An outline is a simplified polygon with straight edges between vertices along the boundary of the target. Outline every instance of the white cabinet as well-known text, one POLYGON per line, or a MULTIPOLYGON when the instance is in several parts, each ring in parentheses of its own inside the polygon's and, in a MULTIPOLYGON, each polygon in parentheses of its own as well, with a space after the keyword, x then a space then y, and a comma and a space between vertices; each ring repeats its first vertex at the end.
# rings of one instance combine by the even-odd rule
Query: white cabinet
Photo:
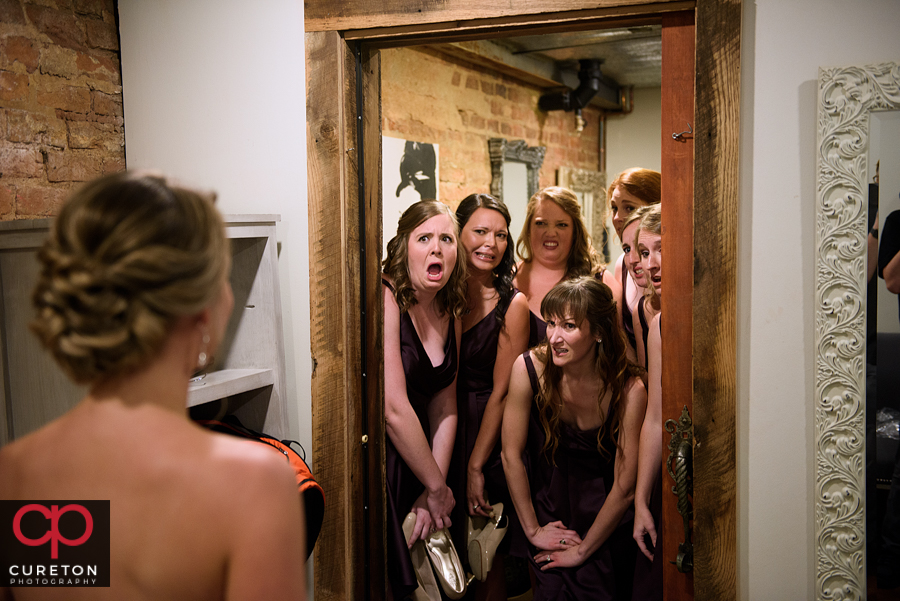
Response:
MULTIPOLYGON (((232 264, 231 281, 235 299, 235 307, 223 341, 216 353, 213 369, 190 386, 188 402, 192 415, 208 417, 234 412, 248 427, 282 438, 288 437, 285 397, 285 368, 275 226, 280 217, 273 215, 225 215, 227 236, 231 239, 232 264)), ((0 384, 0 445, 29 432, 64 413, 84 396, 85 389, 71 383, 29 330, 27 324, 32 318, 31 295, 39 270, 35 255, 47 234, 51 219, 0 222, 0 384)))

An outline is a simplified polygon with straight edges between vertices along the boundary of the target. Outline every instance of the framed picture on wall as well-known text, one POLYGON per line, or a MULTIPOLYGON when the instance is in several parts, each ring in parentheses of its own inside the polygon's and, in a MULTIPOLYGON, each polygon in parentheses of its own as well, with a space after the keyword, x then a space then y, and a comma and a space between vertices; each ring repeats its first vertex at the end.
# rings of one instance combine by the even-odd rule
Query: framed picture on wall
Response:
POLYGON ((386 255, 386 245, 396 232, 398 220, 405 209, 420 199, 439 199, 439 145, 382 136, 383 252, 382 256, 386 255))

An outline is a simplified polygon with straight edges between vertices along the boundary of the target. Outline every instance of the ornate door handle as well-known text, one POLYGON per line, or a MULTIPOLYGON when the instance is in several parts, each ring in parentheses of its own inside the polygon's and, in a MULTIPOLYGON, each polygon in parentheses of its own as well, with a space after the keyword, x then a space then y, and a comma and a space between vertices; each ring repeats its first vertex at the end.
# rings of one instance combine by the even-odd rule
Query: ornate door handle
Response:
POLYGON ((692 571, 693 549, 691 537, 690 521, 693 516, 690 498, 692 494, 692 448, 693 444, 692 427, 692 421, 686 405, 678 421, 669 418, 665 423, 665 429, 672 435, 668 446, 670 453, 666 465, 669 474, 675 482, 672 490, 678 497, 677 508, 683 519, 684 527, 684 542, 679 544, 676 560, 672 562, 680 572, 685 573, 692 571))

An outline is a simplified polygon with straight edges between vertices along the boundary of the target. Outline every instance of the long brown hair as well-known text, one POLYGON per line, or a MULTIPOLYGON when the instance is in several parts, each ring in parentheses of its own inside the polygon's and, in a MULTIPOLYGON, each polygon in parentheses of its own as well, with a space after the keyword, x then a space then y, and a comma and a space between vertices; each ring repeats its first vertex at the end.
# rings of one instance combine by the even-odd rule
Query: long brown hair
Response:
POLYGON ((389 276, 393 282, 395 295, 401 313, 406 312, 418 302, 410 281, 408 266, 408 247, 409 237, 414 230, 430 218, 440 215, 447 215, 451 220, 454 230, 454 237, 457 243, 457 259, 448 281, 435 298, 442 313, 450 313, 456 318, 461 318, 467 306, 466 295, 466 261, 459 255, 459 229, 456 217, 449 207, 436 200, 420 200, 407 208, 401 216, 398 224, 397 233, 387 244, 387 253, 382 263, 383 273, 389 276))
MULTIPOLYGON (((598 433, 597 446, 602 455, 608 454, 601 444, 606 431, 607 413, 603 413, 602 402, 607 392, 611 390, 611 397, 607 411, 612 414, 611 431, 619 449, 617 433, 623 418, 624 406, 623 400, 625 388, 630 378, 641 375, 641 368, 629 361, 626 355, 626 340, 619 326, 615 300, 609 287, 593 277, 588 276, 562 281, 549 291, 542 301, 541 312, 545 319, 556 317, 570 318, 577 323, 588 319, 591 334, 600 338, 595 347, 595 367, 603 382, 598 393, 597 402, 602 419, 598 433)), ((549 341, 545 341, 531 351, 544 367, 539 390, 535 400, 538 410, 540 423, 545 435, 545 442, 542 449, 552 464, 559 441, 559 425, 564 402, 559 393, 563 370, 554 364, 549 349, 549 341)))
MULTIPOLYGON (((513 244, 508 238, 506 249, 497 267, 494 271, 492 283, 499 296, 499 305, 506 306, 514 294, 514 286, 513 282, 516 272, 513 244)), ((508 230, 511 219, 508 209, 503 202, 487 194, 471 194, 461 201, 456 210, 456 215, 460 232, 477 209, 482 208, 490 209, 498 212, 504 219, 508 230)), ((497 311, 496 317, 501 326, 505 323, 505 312, 497 311)))
POLYGON ((558 205, 573 221, 573 229, 572 244, 567 263, 566 279, 593 274, 600 266, 600 260, 592 245, 591 237, 587 230, 582 216, 580 204, 576 195, 570 189, 554 186, 545 188, 532 196, 527 205, 525 223, 516 245, 516 249, 519 255, 525 263, 530 263, 533 258, 530 236, 534 215, 540 202, 544 200, 551 201, 558 205))

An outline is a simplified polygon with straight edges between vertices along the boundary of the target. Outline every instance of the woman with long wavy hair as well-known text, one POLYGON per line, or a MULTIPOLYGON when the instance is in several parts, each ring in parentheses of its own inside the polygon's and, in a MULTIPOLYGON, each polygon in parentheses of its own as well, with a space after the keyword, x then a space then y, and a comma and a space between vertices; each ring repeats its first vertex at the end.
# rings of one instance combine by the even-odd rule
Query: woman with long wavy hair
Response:
POLYGON ((515 285, 527 298, 530 311, 529 347, 533 347, 544 339, 546 324, 540 316, 540 308, 543 297, 553 286, 564 280, 592 274, 616 292, 620 287, 614 276, 601 264, 585 225, 577 196, 567 188, 553 186, 545 188, 532 196, 527 205, 525 223, 517 242, 517 251, 521 259, 517 267, 515 285))
MULTIPOLYGON (((648 365, 648 340, 649 326, 652 320, 659 312, 661 307, 659 295, 655 291, 650 281, 649 274, 642 266, 638 239, 638 235, 643 217, 656 208, 658 212, 658 205, 651 205, 639 208, 626 218, 622 229, 623 269, 633 280, 636 285, 635 289, 642 292, 635 308, 632 312, 632 329, 636 344, 637 362, 646 370, 648 365)), ((647 381, 645 376, 645 385, 647 381)))
MULTIPOLYGON (((473 193, 462 201, 456 211, 461 231, 460 248, 467 265, 467 311, 463 318, 458 385, 459 426, 454 454, 456 477, 457 515, 492 516, 493 504, 503 503, 503 512, 509 520, 508 530, 496 553, 492 568, 486 575, 476 572, 485 582, 476 589, 477 599, 506 599, 503 556, 508 555, 512 543, 524 550, 523 538, 510 499, 500 457, 500 430, 512 363, 527 348, 529 308, 524 295, 512 286, 515 272, 514 252, 509 233, 510 215, 505 205, 490 195, 473 193)), ((460 520, 456 527, 458 549, 466 549, 464 521, 460 520)), ((469 557, 470 564, 480 558, 469 557)))
MULTIPOLYGON (((626 170, 617 175, 609 186, 607 194, 612 223, 622 244, 629 242, 623 237, 625 223, 633 213, 643 207, 658 205, 661 200, 661 174, 657 171, 637 167, 626 170)), ((636 282, 644 279, 640 265, 626 261, 624 255, 616 263, 613 269, 615 277, 621 288, 621 295, 617 296, 624 330, 635 361, 640 360, 637 356, 637 341, 633 326, 633 315, 645 289, 636 282)))
MULTIPOLYGON (((642 599, 659 599, 662 595, 662 557, 657 551, 661 544, 662 529, 658 527, 661 514, 662 476, 662 390, 661 311, 650 321, 647 339, 647 353, 648 403, 640 435, 639 462, 635 496, 635 516, 633 536, 643 554, 637 561, 635 581, 635 587, 642 599)), ((637 245, 642 267, 652 292, 661 302, 662 288, 661 268, 662 256, 661 208, 657 205, 641 211, 641 217, 637 234, 637 245)))
POLYGON ((456 382, 462 319, 466 306, 465 285, 465 261, 458 260, 458 229, 455 216, 447 206, 435 200, 422 200, 410 206, 400 217, 396 236, 389 241, 383 265, 385 420, 388 437, 386 444, 387 514, 388 576, 394 600, 403 600, 419 586, 408 550, 417 539, 425 539, 433 531, 451 526, 450 515, 455 503, 453 493, 446 482, 457 428, 456 382), (415 513, 415 526, 407 539, 401 525, 409 513, 415 513))
POLYGON ((563 281, 545 294, 540 311, 547 323, 546 341, 520 356, 514 364, 503 423, 503 463, 515 507, 532 551, 531 565, 535 583, 535 599, 630 599, 636 549, 631 538, 631 512, 638 461, 638 439, 646 405, 646 393, 639 375, 640 369, 626 358, 626 343, 618 322, 615 299, 610 289, 591 276, 563 281))

